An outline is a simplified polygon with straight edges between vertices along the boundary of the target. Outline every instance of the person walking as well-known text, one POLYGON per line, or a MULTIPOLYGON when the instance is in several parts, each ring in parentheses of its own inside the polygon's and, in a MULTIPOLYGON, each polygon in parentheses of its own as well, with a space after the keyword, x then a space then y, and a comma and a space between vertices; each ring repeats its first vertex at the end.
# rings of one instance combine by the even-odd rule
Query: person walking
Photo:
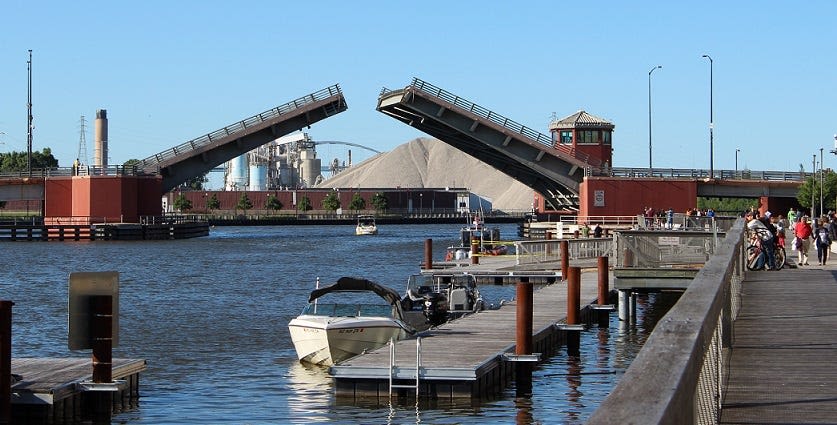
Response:
POLYGON ((809 216, 803 216, 799 221, 794 228, 794 236, 798 239, 797 246, 798 258, 797 265, 799 266, 808 265, 808 253, 810 249, 812 232, 810 220, 809 216))
POLYGON ((819 219, 816 233, 816 245, 819 265, 825 265, 827 261, 828 256, 832 239, 831 238, 830 224, 826 221, 825 216, 819 219))
POLYGON ((792 206, 787 213, 787 218, 790 226, 792 226, 797 220, 797 213, 796 211, 792 206))

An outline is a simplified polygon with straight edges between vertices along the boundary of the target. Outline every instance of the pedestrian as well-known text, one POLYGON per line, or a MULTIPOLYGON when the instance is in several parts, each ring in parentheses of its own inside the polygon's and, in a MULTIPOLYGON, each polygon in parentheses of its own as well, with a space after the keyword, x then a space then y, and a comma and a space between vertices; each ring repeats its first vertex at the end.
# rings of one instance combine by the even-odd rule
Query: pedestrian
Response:
POLYGON ((673 229, 674 213, 673 209, 669 208, 666 212, 666 228, 669 229, 673 229))
POLYGON ((778 270, 775 266, 775 241, 773 233, 762 220, 758 219, 755 213, 748 214, 747 223, 747 228, 755 233, 758 238, 759 238, 762 250, 766 258, 759 258, 755 269, 761 269, 766 264, 766 270, 778 270))
POLYGON ((78 175, 78 174, 80 163, 78 158, 76 158, 72 166, 72 173, 74 176, 78 175))
POLYGON ((776 230, 776 240, 777 246, 784 248, 785 246, 786 230, 786 226, 783 217, 780 215, 776 216, 771 216, 771 223, 775 226, 776 230))
POLYGON ((601 226, 597 223, 596 223, 593 229, 593 233, 595 238, 599 238, 602 237, 603 230, 601 226))
POLYGON ((787 217, 788 221, 791 225, 796 222, 797 218, 797 213, 796 211, 792 206, 787 213, 787 217))
POLYGON ((810 219, 808 216, 802 216, 794 228, 794 235, 797 241, 796 244, 798 255, 797 265, 799 266, 808 265, 808 253, 810 248, 811 242, 812 231, 810 219))
POLYGON ((824 217, 819 219, 819 220, 816 232, 816 245, 819 265, 825 265, 827 261, 829 251, 832 239, 830 233, 830 223, 827 223, 824 217))
POLYGON ((588 224, 586 223, 585 222, 581 229, 581 233, 583 238, 588 238, 590 234, 590 230, 591 230, 588 224))

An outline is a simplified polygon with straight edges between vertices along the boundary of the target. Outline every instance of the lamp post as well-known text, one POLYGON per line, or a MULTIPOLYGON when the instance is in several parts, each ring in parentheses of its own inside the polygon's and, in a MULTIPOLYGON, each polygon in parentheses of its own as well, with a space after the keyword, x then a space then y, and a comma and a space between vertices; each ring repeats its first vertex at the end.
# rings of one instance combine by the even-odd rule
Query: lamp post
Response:
POLYGON ((823 177, 824 171, 823 164, 824 166, 823 159, 823 148, 820 148, 820 201, 820 217, 822 217, 824 213, 823 202, 823 177))
POLYGON ((737 177, 738 173, 738 155, 741 149, 737 148, 735 150, 735 174, 737 177))
POLYGON ((812 201, 811 204, 811 210, 810 212, 812 221, 814 219, 815 209, 815 199, 814 194, 813 185, 815 181, 816 173, 816 154, 813 154, 812 167, 812 182, 811 189, 812 187, 811 194, 812 201))
POLYGON ((713 131, 714 123, 713 116, 714 118, 713 109, 713 59, 709 55, 705 54, 701 56, 710 60, 710 123, 709 127, 710 131, 710 169, 709 167, 710 178, 714 178, 714 172, 713 143, 713 131))
POLYGON ((652 125, 651 102, 651 75, 653 71, 663 67, 659 65, 652 68, 648 73, 648 121, 649 129, 648 133, 649 145, 649 170, 653 168, 652 165, 652 125))

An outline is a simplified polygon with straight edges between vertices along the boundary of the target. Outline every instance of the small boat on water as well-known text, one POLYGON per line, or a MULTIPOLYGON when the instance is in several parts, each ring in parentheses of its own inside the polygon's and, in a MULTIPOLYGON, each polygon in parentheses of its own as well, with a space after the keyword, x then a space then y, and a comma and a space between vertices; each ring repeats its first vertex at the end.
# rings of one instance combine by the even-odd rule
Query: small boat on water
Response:
POLYGON ((415 274, 408 277, 406 294, 402 302, 404 308, 411 311, 421 310, 428 324, 436 326, 449 320, 485 309, 485 305, 476 284, 475 276, 468 274, 415 274))
POLYGON ((342 277, 335 284, 313 290, 309 297, 309 302, 300 315, 292 320, 288 325, 291 337, 300 361, 323 365, 332 365, 367 351, 386 345, 391 339, 396 340, 404 339, 416 331, 404 322, 400 296, 396 291, 368 280, 348 277, 342 277), (317 300, 328 294, 344 295, 348 293, 371 293, 383 299, 386 303, 369 304, 353 303, 322 303, 317 300))
POLYGON ((474 214, 473 218, 469 224, 460 229, 459 245, 449 246, 446 251, 445 261, 455 261, 464 260, 470 257, 472 243, 474 239, 478 239, 478 253, 485 255, 503 255, 507 253, 507 246, 500 244, 500 232, 498 227, 487 228, 479 214, 474 214))
POLYGON ((378 231, 375 220, 375 217, 371 215, 358 215, 358 222, 356 228, 356 235, 374 235, 378 233, 378 231))

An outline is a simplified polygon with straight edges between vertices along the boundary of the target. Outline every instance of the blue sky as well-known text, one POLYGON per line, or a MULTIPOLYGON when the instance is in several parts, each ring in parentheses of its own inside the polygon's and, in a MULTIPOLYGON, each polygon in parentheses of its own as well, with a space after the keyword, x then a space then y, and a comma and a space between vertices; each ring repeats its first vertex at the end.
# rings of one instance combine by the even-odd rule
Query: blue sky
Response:
MULTIPOLYGON (((829 155, 837 128, 837 1, 759 2, 570 2, 382 1, 242 2, 218 1, 56 2, 6 0, 0 7, 0 133, 0 151, 26 151, 26 93, 28 48, 33 50, 34 150, 50 147, 62 166, 69 166, 79 151, 79 119, 84 114, 88 123, 87 154, 93 160, 92 125, 96 109, 108 109, 110 164, 145 157, 337 82, 342 86, 350 109, 307 129, 314 140, 358 143, 384 152, 424 134, 374 110, 381 87, 400 88, 416 76, 545 134, 553 112, 560 118, 581 109, 614 122, 615 166, 648 167, 648 70, 662 64, 652 75, 653 163, 655 167, 709 168, 710 63, 702 54, 713 57, 714 169, 734 169, 736 148, 740 167, 756 170, 798 170, 800 163, 810 170, 813 154, 825 147, 825 167, 837 168, 837 157, 829 155)), ((345 157, 347 147, 321 148, 320 158, 345 157)), ((352 147, 355 162, 371 153, 352 147)))

